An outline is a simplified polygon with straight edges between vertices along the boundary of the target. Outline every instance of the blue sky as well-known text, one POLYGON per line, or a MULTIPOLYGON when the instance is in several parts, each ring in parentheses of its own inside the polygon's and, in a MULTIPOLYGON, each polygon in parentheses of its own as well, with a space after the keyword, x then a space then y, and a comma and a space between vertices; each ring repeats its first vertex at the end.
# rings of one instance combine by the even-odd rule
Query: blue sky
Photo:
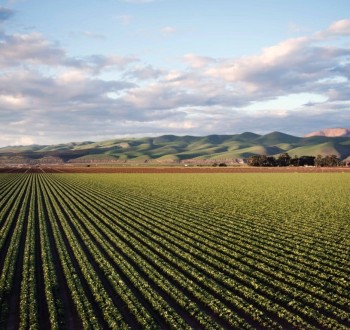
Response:
POLYGON ((165 134, 191 135, 232 134, 250 131, 262 134, 276 130, 298 135, 329 127, 349 127, 350 18, 345 15, 350 12, 350 2, 343 0, 295 1, 175 0, 76 0, 68 1, 10 0, 0 2, 0 146, 37 143, 46 144, 74 141, 111 139, 115 137, 154 136, 165 134))

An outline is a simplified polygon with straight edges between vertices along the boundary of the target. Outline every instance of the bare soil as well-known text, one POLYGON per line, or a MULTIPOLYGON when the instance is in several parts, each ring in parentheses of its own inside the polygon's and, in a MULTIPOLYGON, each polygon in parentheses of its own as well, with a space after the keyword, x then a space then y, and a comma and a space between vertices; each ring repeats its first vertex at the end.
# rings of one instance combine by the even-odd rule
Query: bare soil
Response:
POLYGON ((111 167, 93 166, 89 167, 69 166, 57 166, 53 167, 45 166, 40 167, 19 167, 21 168, 10 167, 0 168, 0 173, 295 173, 293 172, 302 173, 328 173, 333 172, 340 173, 345 172, 350 173, 350 167, 243 167, 204 167, 196 166, 192 167, 178 166, 169 167, 145 166, 129 166, 111 167))

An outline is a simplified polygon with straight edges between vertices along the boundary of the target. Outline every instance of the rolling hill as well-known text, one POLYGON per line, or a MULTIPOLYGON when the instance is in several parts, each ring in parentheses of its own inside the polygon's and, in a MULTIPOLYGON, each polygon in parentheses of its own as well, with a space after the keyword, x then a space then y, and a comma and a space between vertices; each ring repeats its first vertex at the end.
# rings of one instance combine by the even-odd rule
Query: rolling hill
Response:
POLYGON ((315 156, 319 154, 324 156, 334 154, 343 159, 350 157, 350 137, 334 137, 320 136, 298 137, 279 132, 274 132, 264 135, 248 132, 232 135, 186 136, 165 135, 157 137, 118 139, 96 142, 88 141, 54 145, 9 146, 0 149, 0 164, 29 164, 37 163, 41 164, 64 163, 89 163, 93 162, 104 163, 116 162, 123 163, 127 162, 136 163, 175 163, 184 161, 197 163, 219 161, 236 162, 254 155, 276 155, 287 152, 292 156, 302 156, 306 155, 315 156))

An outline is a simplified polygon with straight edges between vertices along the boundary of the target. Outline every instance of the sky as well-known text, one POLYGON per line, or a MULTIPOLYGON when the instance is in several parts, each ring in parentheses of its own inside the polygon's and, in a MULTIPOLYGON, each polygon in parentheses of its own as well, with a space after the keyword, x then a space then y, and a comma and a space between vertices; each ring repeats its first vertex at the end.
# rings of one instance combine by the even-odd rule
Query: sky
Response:
POLYGON ((145 0, 0 0, 0 147, 10 145, 49 144, 84 141, 99 141, 113 138, 155 136, 166 134, 202 136, 212 134, 238 134, 248 131, 261 134, 277 131, 299 136, 325 128, 350 127, 350 0, 296 0, 292 1, 272 0, 145 0))

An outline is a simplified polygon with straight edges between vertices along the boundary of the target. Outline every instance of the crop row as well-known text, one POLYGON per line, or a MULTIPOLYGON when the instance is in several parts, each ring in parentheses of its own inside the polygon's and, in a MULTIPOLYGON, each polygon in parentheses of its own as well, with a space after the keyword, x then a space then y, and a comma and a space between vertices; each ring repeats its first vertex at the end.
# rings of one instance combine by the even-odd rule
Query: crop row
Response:
MULTIPOLYGON (((340 302, 340 308, 337 307, 325 302, 322 296, 318 300, 316 294, 320 295, 316 289, 313 292, 311 289, 311 294, 300 290, 302 287, 301 281, 296 282, 299 286, 299 291, 293 287, 294 282, 288 283, 282 283, 282 288, 280 283, 273 279, 273 273, 268 273, 268 269, 266 266, 259 269, 252 270, 241 265, 236 260, 233 264, 231 260, 232 267, 246 273, 239 275, 232 270, 226 271, 226 276, 240 276, 240 281, 244 283, 245 285, 250 286, 257 291, 261 290, 270 295, 270 298, 276 301, 280 298, 274 293, 279 292, 285 292, 285 303, 289 303, 287 307, 289 310, 291 305, 294 310, 294 312, 297 316, 296 310, 303 314, 305 318, 313 320, 313 322, 323 322, 323 324, 332 324, 332 319, 326 316, 333 313, 333 317, 337 317, 344 322, 348 322, 348 315, 345 311, 348 307, 348 300, 341 297, 338 298, 340 302), (298 301, 301 296, 305 302, 314 308, 311 308, 301 305, 298 301), (327 315, 322 317, 322 314, 317 311, 324 306, 323 314, 327 315), (251 282, 256 282, 252 284, 248 282, 249 276, 251 282), (262 283, 266 283, 267 287, 263 287, 262 283), (268 288, 272 286, 272 290, 268 288), (296 299, 293 300, 293 295, 296 299), (273 288, 276 284, 277 287, 273 288)), ((108 210, 108 213, 113 213, 115 215, 114 219, 120 217, 122 206, 119 198, 118 203, 119 204, 114 206, 116 213, 113 212, 113 202, 105 202, 107 201, 111 201, 111 199, 100 195, 95 197, 93 203, 96 205, 101 198, 105 205, 99 204, 99 215, 101 215, 103 209, 108 210)), ((152 247, 156 246, 158 242, 163 241, 165 236, 171 237, 168 242, 174 241, 175 234, 172 231, 169 236, 169 227, 167 228, 160 228, 158 235, 151 244, 152 247)), ((178 258, 177 263, 184 258, 185 252, 183 251, 184 247, 184 242, 182 239, 175 248, 171 247, 170 252, 175 255, 178 254, 178 258), (181 248, 180 252, 175 251, 181 248)), ((198 267, 198 261, 201 257, 206 259, 206 263, 203 263, 202 270, 208 272, 208 254, 212 251, 209 250, 205 251, 200 251, 196 256, 195 262, 198 267)), ((188 250, 193 255, 198 245, 207 240, 203 236, 197 241, 199 242, 194 241, 195 233, 192 233, 189 241, 195 244, 196 247, 189 247, 188 250)), ((144 208, 140 208, 136 213, 132 213, 129 221, 135 228, 135 223, 139 217, 145 213, 144 208)), ((218 255, 214 253, 212 261, 213 269, 212 273, 214 277, 218 277, 218 255)), ((147 223, 147 218, 143 217, 140 223, 142 227, 137 230, 145 236, 147 229, 144 224, 147 223)), ((148 230, 153 231, 157 227, 157 223, 153 220, 157 219, 153 216, 149 224, 148 230)), ((127 209, 130 215, 130 205, 134 205, 134 203, 129 203, 124 205, 124 210, 127 209)), ((152 233, 145 241, 143 244, 147 244, 152 238, 152 233)), ((236 283, 231 280, 232 284, 229 288, 231 292, 236 283)), ((125 226, 126 222, 127 224, 129 219, 125 219, 121 224, 125 226)), ((225 270, 225 264, 221 263, 221 271, 225 270)), ((227 264, 230 260, 226 258, 222 260, 227 264)), ((242 286, 241 290, 247 290, 246 286, 242 286)), ((88 199, 83 204, 85 205, 88 203, 88 199)), ((163 244, 161 251, 165 249, 163 244)), ((285 280, 282 276, 279 280, 285 280)), ((190 254, 188 258, 192 258, 190 254)), ((249 297, 249 293, 245 295, 249 297)), ((86 192, 87 188, 83 190, 86 192)), ((283 302, 282 298, 279 300, 283 302)), ((276 308, 278 304, 273 307, 276 308)), ((70 189, 74 189, 72 186, 70 189)), ((147 210, 150 209, 148 206, 147 210)))
MULTIPOLYGON (((327 209, 322 213, 332 218, 332 224, 325 230, 331 219, 322 217, 318 212, 305 211, 305 220, 300 209, 296 214, 278 204, 275 212, 265 208, 271 189, 266 185, 266 192, 256 204, 247 204, 244 209, 238 209, 236 205, 243 205, 241 200, 224 201, 226 189, 221 192, 222 200, 218 199, 218 188, 211 183, 222 184, 220 177, 213 176, 205 183, 207 176, 196 175, 185 177, 194 179, 203 190, 191 200, 181 187, 188 185, 181 177, 126 175, 87 175, 28 173, 28 174, 0 174, 0 329, 15 328, 28 328, 141 329, 171 328, 176 329, 219 329, 223 328, 250 329, 348 329, 350 325, 350 284, 348 280, 350 273, 350 243, 346 237, 348 227, 341 213, 327 209), (215 190, 217 205, 207 201, 215 190), (318 226, 322 227, 319 234, 311 235, 318 226), (343 229, 339 237, 334 236, 343 229), (259 214, 260 205, 264 212, 259 214)), ((270 198, 284 202, 285 194, 280 193, 270 198)), ((252 185, 248 176, 244 177, 245 183, 252 185)), ((343 206, 343 197, 338 195, 339 203, 343 206)))

